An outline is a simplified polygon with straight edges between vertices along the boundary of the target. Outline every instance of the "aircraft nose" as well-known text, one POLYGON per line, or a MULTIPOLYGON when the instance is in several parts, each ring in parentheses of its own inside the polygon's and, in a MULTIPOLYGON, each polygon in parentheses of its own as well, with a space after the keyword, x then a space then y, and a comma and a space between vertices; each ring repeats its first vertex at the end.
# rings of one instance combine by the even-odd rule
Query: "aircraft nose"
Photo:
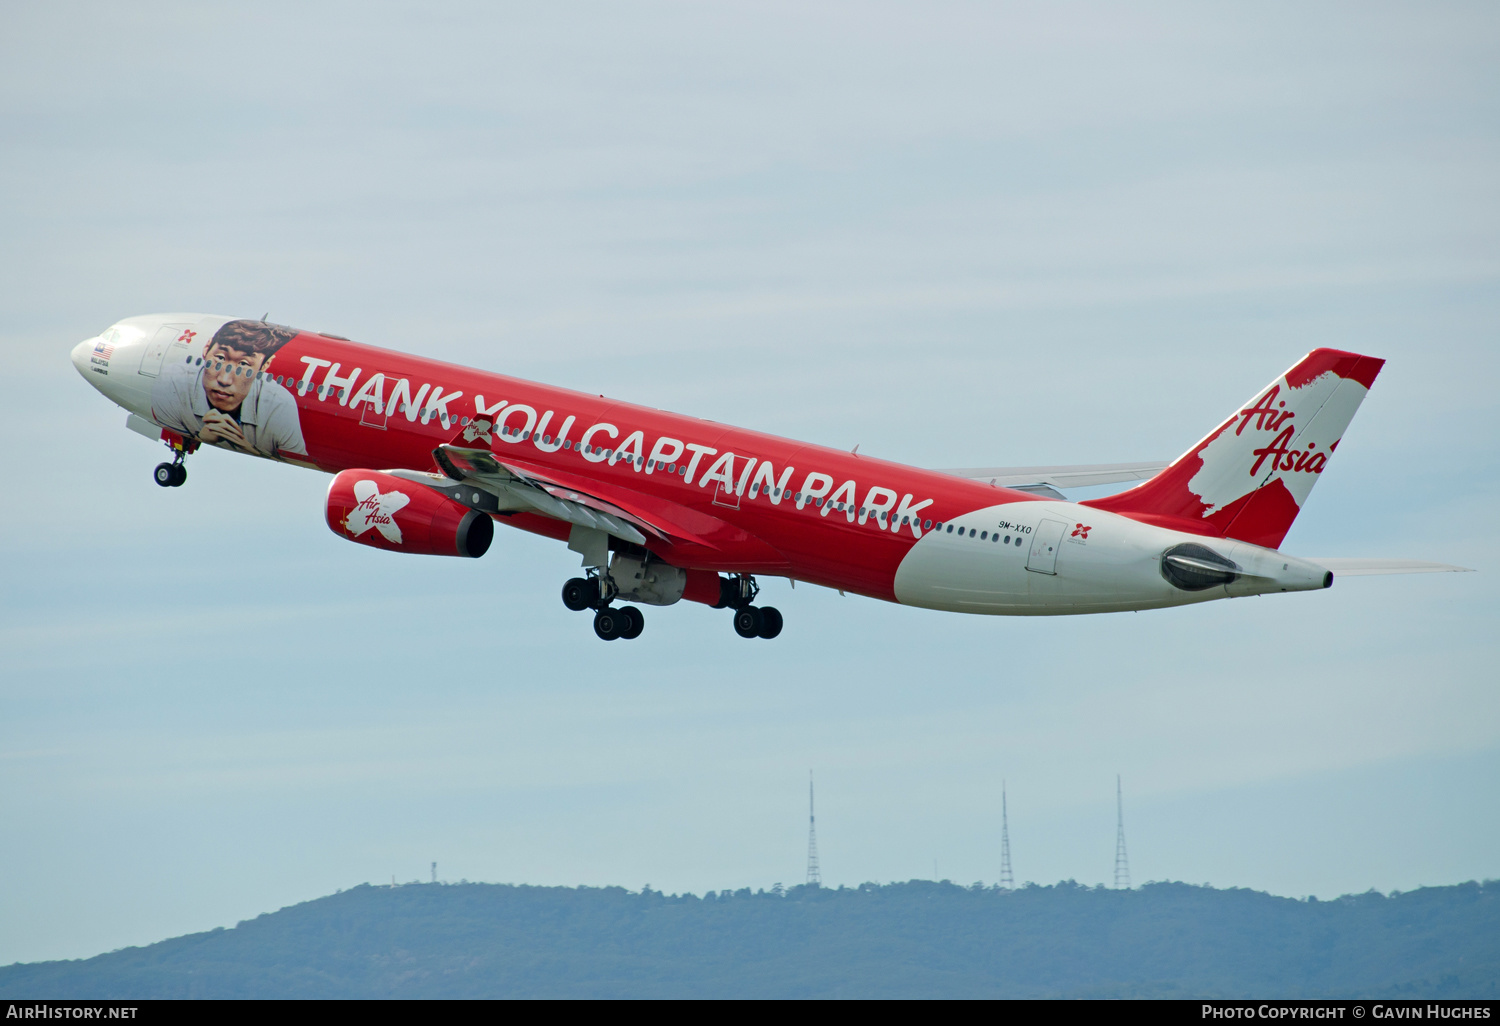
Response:
POLYGON ((77 344, 71 351, 71 360, 76 370, 87 379, 89 374, 90 360, 91 355, 98 340, 94 339, 87 339, 77 344))

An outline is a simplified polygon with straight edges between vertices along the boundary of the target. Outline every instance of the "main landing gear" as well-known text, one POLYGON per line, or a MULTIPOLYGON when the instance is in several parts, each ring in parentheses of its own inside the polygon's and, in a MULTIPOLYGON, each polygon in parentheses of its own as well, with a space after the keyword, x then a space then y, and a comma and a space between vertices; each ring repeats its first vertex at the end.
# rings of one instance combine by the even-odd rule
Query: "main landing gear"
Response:
MULTIPOLYGON (((590 571, 590 576, 568 580, 561 589, 564 606, 573 611, 595 610, 594 629, 597 636, 607 641, 623 638, 629 640, 640 636, 644 627, 644 616, 637 607, 629 605, 618 607, 611 605, 620 593, 613 579, 605 574, 590 571)), ((732 608, 734 630, 743 638, 773 639, 781 633, 784 624, 782 614, 773 607, 757 607, 753 603, 759 591, 758 585, 751 575, 718 578, 719 596, 712 608, 732 608)), ((707 602, 706 597, 695 597, 694 601, 707 602)))
POLYGON ((644 628, 644 614, 635 606, 626 606, 615 608, 610 605, 617 593, 614 583, 606 577, 573 578, 566 582, 562 590, 562 599, 567 608, 574 611, 595 610, 594 629, 597 636, 603 640, 610 641, 620 638, 632 640, 640 636, 644 628))
POLYGON ((736 611, 733 620, 734 629, 741 637, 746 639, 757 638, 772 639, 779 635, 783 626, 783 617, 775 607, 761 607, 747 606, 736 611))
POLYGON ((759 586, 751 575, 740 575, 734 578, 721 578, 719 607, 726 606, 734 609, 733 626, 738 636, 748 639, 758 638, 773 639, 781 633, 784 623, 782 615, 775 607, 758 607, 752 604, 759 591, 759 586))
POLYGON ((625 606, 617 609, 606 606, 597 611, 594 620, 594 629, 597 636, 604 640, 613 640, 618 637, 630 640, 639 637, 644 628, 644 616, 638 608, 633 606, 625 606))

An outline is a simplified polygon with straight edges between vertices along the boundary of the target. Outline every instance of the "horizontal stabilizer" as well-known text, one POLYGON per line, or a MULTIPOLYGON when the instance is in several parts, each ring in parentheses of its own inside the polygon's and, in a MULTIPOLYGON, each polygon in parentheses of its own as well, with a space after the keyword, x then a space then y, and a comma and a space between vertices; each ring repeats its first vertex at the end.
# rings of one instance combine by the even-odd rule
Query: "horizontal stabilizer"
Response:
POLYGON ((1045 485, 1060 489, 1075 488, 1132 481, 1147 481, 1168 465, 1167 461, 1092 465, 958 468, 938 471, 960 477, 985 480, 1003 487, 1015 487, 1045 485))
POLYGON ((1475 572, 1471 569, 1445 563, 1403 559, 1355 558, 1332 557, 1328 558, 1304 557, 1308 561, 1333 572, 1336 577, 1349 576, 1382 575, 1446 572, 1475 572))

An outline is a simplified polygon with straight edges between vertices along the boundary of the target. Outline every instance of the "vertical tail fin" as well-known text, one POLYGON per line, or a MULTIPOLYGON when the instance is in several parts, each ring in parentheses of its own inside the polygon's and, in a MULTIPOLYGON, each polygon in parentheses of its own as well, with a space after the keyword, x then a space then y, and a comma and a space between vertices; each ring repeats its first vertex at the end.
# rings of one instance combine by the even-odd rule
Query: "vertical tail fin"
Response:
POLYGON ((1314 350, 1256 396, 1216 430, 1149 481, 1128 491, 1084 504, 1159 525, 1200 534, 1232 538, 1271 548, 1278 548, 1384 363, 1381 359, 1329 349, 1314 350))

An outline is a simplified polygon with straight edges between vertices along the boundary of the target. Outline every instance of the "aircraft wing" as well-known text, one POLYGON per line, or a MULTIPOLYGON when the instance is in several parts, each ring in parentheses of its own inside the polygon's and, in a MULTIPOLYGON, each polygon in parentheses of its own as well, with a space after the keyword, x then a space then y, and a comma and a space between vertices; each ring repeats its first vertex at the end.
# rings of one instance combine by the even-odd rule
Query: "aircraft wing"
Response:
POLYGON ((1084 465, 1016 467, 989 467, 945 469, 940 472, 966 478, 986 480, 1000 486, 1063 498, 1056 490, 1131 481, 1146 481, 1168 466, 1167 460, 1154 462, 1084 465))
POLYGON ((434 459, 449 477, 455 480, 471 481, 507 499, 516 500, 548 516, 585 527, 601 530, 637 544, 647 541, 643 530, 666 540, 667 534, 654 524, 603 499, 549 480, 533 471, 503 462, 487 449, 474 449, 444 445, 433 451, 434 459))
POLYGON ((1327 557, 1304 557, 1308 561, 1333 572, 1336 577, 1374 575, 1445 572, 1474 572, 1470 569, 1445 563, 1402 559, 1327 557))

